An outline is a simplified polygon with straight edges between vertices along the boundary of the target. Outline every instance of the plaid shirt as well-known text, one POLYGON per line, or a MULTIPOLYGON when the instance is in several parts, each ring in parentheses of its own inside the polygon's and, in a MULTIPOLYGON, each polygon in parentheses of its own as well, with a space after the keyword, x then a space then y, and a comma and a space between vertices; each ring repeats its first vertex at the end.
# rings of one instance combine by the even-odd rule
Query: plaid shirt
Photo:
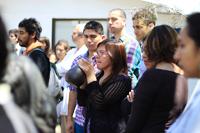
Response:
MULTIPOLYGON (((84 118, 83 113, 85 109, 85 107, 81 106, 80 107, 77 103, 76 113, 74 114, 76 115, 75 118, 75 123, 79 125, 84 126, 85 120, 85 116, 84 118)), ((78 60, 80 59, 84 59, 89 60, 89 55, 88 50, 85 54, 81 55, 74 59, 74 60, 71 67, 72 68, 78 64, 78 60)), ((91 61, 95 69, 95 72, 99 72, 98 71, 96 64, 96 56, 93 56, 91 59, 91 61)), ((71 85, 69 87, 70 91, 76 91, 76 87, 75 87, 71 85)))
MULTIPOLYGON (((124 43, 126 51, 127 57, 128 73, 129 77, 131 77, 132 81, 132 87, 133 89, 136 85, 138 81, 138 78, 140 74, 140 69, 141 53, 141 48, 138 41, 129 35, 128 34, 124 34, 124 35, 120 37, 119 42, 120 40, 123 44, 124 43)), ((112 39, 115 39, 113 36, 112 39)))

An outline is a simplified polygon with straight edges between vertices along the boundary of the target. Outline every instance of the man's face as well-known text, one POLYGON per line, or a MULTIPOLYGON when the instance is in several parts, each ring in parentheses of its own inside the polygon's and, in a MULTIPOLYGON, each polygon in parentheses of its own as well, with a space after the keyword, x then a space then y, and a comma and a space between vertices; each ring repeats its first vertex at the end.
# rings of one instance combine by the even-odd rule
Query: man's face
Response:
POLYGON ((148 33, 152 28, 149 28, 151 27, 147 25, 143 22, 145 21, 139 20, 133 20, 133 26, 136 37, 138 41, 142 41, 148 33))
POLYGON ((121 16, 119 11, 113 11, 109 13, 108 20, 109 31, 114 34, 122 31, 122 30, 125 26, 125 19, 121 16))
POLYGON ((26 32, 25 28, 21 27, 19 27, 19 44, 24 47, 27 47, 29 44, 31 37, 27 31, 26 32))
POLYGON ((102 41, 104 37, 104 36, 91 29, 86 29, 84 32, 85 43, 89 51, 93 52, 96 51, 98 43, 102 41))
POLYGON ((77 42, 79 38, 81 33, 78 31, 80 30, 79 27, 75 27, 75 28, 72 33, 72 39, 74 43, 78 43, 77 42))

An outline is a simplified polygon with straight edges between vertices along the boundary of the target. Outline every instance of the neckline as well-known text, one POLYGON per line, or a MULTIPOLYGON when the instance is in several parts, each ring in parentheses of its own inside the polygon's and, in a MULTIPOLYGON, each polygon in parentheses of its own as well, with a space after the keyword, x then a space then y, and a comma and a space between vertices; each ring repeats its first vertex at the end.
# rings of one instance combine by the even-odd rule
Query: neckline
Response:
POLYGON ((155 70, 166 72, 174 73, 175 74, 179 74, 177 72, 169 70, 157 68, 152 68, 155 70))

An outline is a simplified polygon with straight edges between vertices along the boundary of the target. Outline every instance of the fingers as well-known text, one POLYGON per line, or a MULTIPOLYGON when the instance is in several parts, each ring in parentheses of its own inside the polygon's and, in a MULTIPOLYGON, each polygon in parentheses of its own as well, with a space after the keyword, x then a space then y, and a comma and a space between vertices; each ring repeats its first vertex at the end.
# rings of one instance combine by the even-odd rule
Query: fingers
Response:
POLYGON ((88 69, 93 65, 91 65, 89 61, 88 63, 88 61, 84 59, 80 59, 78 62, 79 67, 84 71, 88 71, 88 69))
POLYGON ((78 64, 85 65, 91 65, 90 62, 84 59, 79 59, 78 62, 78 64))
POLYGON ((129 102, 133 102, 134 98, 134 91, 132 89, 127 96, 127 98, 129 102))
POLYGON ((84 59, 80 59, 78 62, 79 67, 87 74, 87 73, 91 73, 94 69, 92 64, 88 61, 84 59))

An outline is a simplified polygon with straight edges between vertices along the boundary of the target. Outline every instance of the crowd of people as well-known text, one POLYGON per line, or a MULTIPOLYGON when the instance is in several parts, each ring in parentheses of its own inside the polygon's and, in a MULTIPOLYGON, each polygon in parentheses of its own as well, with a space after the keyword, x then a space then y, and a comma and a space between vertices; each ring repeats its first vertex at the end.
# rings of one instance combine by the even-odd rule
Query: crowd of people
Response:
POLYGON ((67 40, 59 40, 53 48, 48 38, 44 36, 40 36, 42 29, 39 22, 34 18, 25 18, 18 24, 18 28, 7 31, 1 17, 0 18, 0 61, 0 91, 1 131, 12 133, 54 133, 56 125, 60 125, 62 133, 160 133, 164 132, 173 133, 199 133, 200 118, 198 116, 200 104, 200 97, 199 93, 200 87, 199 81, 196 85, 191 97, 188 97, 188 91, 187 78, 195 77, 200 79, 200 13, 195 13, 191 14, 186 17, 186 23, 179 33, 172 27, 164 24, 156 26, 157 17, 156 13, 146 9, 142 9, 136 12, 132 18, 133 28, 136 38, 128 34, 125 29, 127 16, 125 12, 119 8, 109 10, 108 17, 108 24, 109 36, 105 35, 103 26, 99 21, 92 20, 84 24, 79 24, 75 26, 71 36, 76 48, 71 48, 67 40))

